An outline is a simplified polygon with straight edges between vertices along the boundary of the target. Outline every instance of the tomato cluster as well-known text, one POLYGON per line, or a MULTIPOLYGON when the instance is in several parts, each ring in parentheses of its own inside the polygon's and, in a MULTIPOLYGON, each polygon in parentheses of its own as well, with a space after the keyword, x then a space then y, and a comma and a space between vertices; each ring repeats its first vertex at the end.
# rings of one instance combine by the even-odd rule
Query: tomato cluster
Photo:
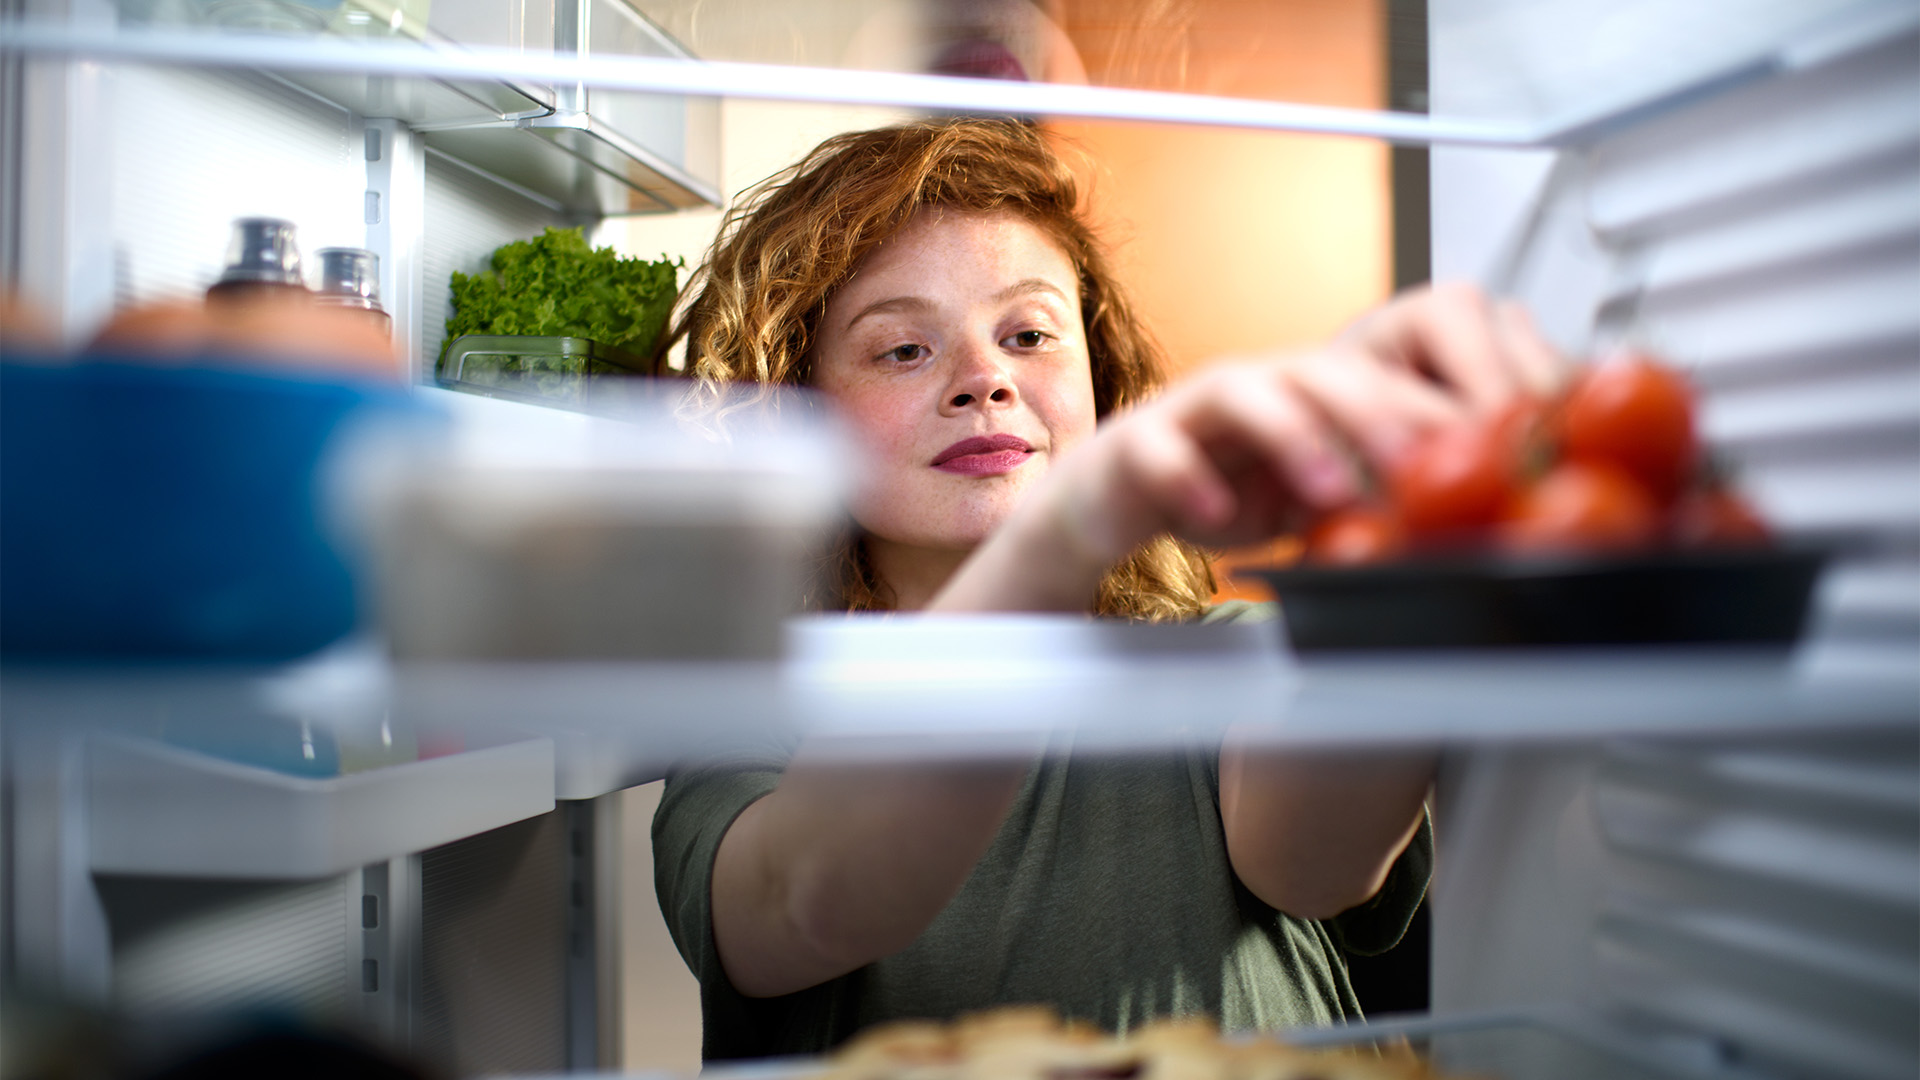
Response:
POLYGON ((1489 422, 1440 431, 1385 468, 1377 498, 1324 517, 1306 537, 1306 558, 1325 564, 1354 564, 1382 561, 1410 554, 1493 550, 1517 554, 1613 554, 1670 544, 1687 547, 1742 546, 1767 543, 1769 531, 1755 509, 1701 464, 1692 391, 1678 373, 1631 352, 1592 366, 1556 401, 1523 400, 1489 422))

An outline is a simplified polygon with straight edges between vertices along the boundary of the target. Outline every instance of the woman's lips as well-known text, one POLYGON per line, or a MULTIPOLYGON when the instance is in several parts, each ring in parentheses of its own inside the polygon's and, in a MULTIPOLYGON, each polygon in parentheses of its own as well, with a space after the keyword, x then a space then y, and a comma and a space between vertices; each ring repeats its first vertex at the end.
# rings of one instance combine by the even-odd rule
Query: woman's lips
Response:
POLYGON ((1032 446, 1025 440, 1011 435, 974 436, 955 443, 939 453, 932 462, 932 467, 954 474, 972 476, 987 476, 1007 473, 1018 467, 1033 455, 1032 446))

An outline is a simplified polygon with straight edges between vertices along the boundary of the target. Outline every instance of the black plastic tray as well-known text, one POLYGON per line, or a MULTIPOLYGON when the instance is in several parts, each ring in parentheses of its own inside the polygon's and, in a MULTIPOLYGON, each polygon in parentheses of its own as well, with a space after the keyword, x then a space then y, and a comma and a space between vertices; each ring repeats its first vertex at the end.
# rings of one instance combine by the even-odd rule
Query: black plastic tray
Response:
POLYGON ((1242 570, 1239 575, 1264 581, 1280 601, 1289 638, 1296 650, 1690 643, 1790 644, 1801 635, 1816 580, 1829 553, 1818 549, 1670 552, 1617 558, 1483 559, 1394 563, 1359 567, 1295 567, 1242 570))

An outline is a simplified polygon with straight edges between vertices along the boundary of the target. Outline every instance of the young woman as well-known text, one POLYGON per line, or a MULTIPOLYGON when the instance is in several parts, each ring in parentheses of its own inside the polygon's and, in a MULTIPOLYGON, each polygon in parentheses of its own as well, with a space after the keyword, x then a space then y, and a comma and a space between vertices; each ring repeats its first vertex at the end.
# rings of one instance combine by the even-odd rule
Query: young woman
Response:
MULTIPOLYGON (((1034 127, 1010 121, 950 120, 835 137, 742 203, 693 281, 681 323, 691 375, 708 383, 752 381, 810 386, 832 400, 873 454, 830 606, 849 610, 1060 611, 1154 620, 1204 619, 1213 581, 1205 550, 1268 538, 1357 496, 1360 459, 1383 463, 1427 431, 1499 409, 1518 392, 1548 388, 1557 362, 1519 315, 1463 289, 1427 291, 1392 302, 1322 349, 1222 366, 1159 395, 1158 357, 1079 214, 1074 182, 1034 127)), ((1425 889, 1432 853, 1422 807, 1433 767, 1429 756, 1309 757, 1260 750, 1228 742, 1140 760, 1076 757, 1059 746, 1035 762, 957 762, 859 768, 780 748, 707 763, 671 776, 654 827, 658 895, 679 948, 701 981, 708 1059, 819 1052, 874 1022, 1035 1001, 1116 1030, 1165 1014, 1209 1013, 1230 1029, 1325 1023, 1358 1014, 1342 954, 1379 952, 1396 942, 1425 889)))

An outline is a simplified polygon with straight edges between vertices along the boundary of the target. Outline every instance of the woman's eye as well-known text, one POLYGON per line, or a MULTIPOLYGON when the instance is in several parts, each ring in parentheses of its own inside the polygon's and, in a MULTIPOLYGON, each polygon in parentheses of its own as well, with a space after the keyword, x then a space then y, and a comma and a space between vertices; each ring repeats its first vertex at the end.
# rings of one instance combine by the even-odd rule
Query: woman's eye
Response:
POLYGON ((1017 347, 1030 349, 1039 347, 1046 339, 1046 333, 1036 330, 1027 330, 1016 333, 1011 339, 1017 347))
POLYGON ((926 351, 923 345, 915 343, 897 346, 883 354, 884 359, 901 362, 911 362, 922 358, 926 351))

